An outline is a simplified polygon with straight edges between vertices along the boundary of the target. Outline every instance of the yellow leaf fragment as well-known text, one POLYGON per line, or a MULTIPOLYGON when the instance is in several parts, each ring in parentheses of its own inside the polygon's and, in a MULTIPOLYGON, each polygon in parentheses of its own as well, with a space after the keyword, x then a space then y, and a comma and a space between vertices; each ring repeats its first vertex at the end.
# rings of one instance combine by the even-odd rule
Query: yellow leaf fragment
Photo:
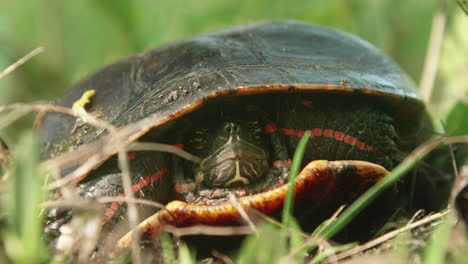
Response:
POLYGON ((85 106, 91 102, 91 98, 95 95, 95 90, 91 89, 93 90, 88 90, 85 92, 83 94, 80 99, 79 99, 73 103, 72 110, 74 113, 78 114, 78 115, 84 111, 86 113, 85 106))

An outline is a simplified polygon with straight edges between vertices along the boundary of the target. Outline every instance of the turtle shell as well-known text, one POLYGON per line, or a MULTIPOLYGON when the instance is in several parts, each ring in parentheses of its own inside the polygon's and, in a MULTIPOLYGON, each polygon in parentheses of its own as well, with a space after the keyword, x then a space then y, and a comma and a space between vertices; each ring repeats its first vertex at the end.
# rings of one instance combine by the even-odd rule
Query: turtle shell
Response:
POLYGON ((60 103, 69 107, 89 89, 97 90, 88 111, 118 127, 124 127, 118 138, 106 136, 106 131, 79 127, 74 130, 75 118, 61 114, 49 114, 44 122, 42 138, 45 145, 44 158, 50 158, 70 148, 104 138, 94 145, 100 156, 95 162, 96 166, 118 150, 113 141, 132 142, 154 128, 176 119, 201 107, 208 102, 227 96, 257 95, 279 93, 315 93, 354 94, 371 98, 394 116, 400 134, 414 134, 421 130, 419 123, 425 116, 424 105, 413 89, 413 84, 394 62, 371 44, 353 35, 324 27, 290 21, 247 24, 190 38, 140 53, 106 67, 79 83, 60 103))

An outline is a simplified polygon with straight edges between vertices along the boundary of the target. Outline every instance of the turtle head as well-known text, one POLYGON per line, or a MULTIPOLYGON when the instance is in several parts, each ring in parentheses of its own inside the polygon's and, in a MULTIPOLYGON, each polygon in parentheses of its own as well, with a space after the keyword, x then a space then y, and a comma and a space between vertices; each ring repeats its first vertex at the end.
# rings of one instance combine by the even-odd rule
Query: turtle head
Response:
POLYGON ((256 120, 240 119, 231 119, 213 123, 214 125, 195 130, 189 144, 192 153, 200 155, 203 158, 199 166, 195 169, 194 173, 198 179, 203 179, 203 184, 208 187, 218 187, 223 188, 249 185, 258 181, 265 176, 269 168, 269 150, 268 143, 263 132, 260 122, 256 120))

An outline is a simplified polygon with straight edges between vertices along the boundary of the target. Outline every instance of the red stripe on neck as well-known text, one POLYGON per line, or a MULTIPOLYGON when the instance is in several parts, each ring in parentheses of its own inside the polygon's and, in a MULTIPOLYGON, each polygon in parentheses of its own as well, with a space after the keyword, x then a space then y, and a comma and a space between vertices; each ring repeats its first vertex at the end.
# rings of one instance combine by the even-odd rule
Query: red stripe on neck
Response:
MULTIPOLYGON (((322 136, 329 138, 332 138, 338 141, 341 141, 345 143, 356 147, 364 151, 370 152, 375 151, 375 148, 366 144, 365 142, 362 142, 351 136, 343 132, 339 131, 335 131, 331 129, 314 128, 309 130, 313 133, 311 133, 310 138, 322 136)), ((304 136, 305 130, 298 130, 286 128, 277 128, 276 124, 270 123, 265 126, 264 129, 265 133, 269 134, 274 132, 278 132, 285 135, 300 137, 304 136)))

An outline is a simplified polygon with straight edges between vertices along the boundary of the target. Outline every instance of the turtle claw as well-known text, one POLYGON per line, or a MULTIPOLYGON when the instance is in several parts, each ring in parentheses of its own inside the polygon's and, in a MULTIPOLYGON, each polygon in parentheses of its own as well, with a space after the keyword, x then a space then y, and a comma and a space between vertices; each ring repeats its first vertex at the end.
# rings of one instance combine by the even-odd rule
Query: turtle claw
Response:
MULTIPOLYGON (((243 221, 238 208, 242 207, 247 213, 253 209, 267 215, 273 215, 279 212, 283 206, 290 184, 285 184, 274 189, 248 196, 240 197, 236 203, 230 202, 217 205, 197 205, 179 201, 173 201, 167 204, 164 209, 144 220, 136 229, 129 232, 118 241, 118 249, 128 248, 131 243, 134 232, 139 232, 143 239, 152 238, 156 236, 164 225, 183 227, 197 225, 214 225, 218 226, 237 225, 243 221)), ((316 204, 320 201, 340 197, 344 203, 354 198, 384 177, 389 173, 386 169, 379 165, 364 161, 335 161, 317 160, 309 163, 297 176, 295 180, 295 206, 306 202, 316 204), (344 198, 343 194, 350 194, 344 198)))

